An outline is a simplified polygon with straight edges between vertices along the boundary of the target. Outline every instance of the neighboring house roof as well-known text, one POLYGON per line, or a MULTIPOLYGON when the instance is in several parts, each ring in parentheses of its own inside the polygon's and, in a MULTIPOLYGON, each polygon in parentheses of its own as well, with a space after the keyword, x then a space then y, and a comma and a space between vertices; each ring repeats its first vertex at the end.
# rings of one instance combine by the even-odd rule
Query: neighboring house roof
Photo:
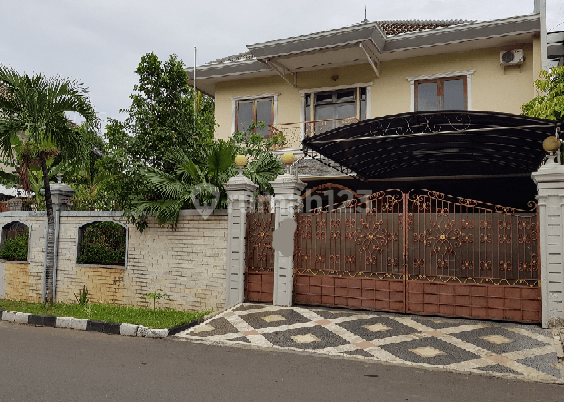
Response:
POLYGON ((471 23, 476 21, 462 20, 388 20, 384 21, 377 21, 388 37, 389 36, 397 35, 402 33, 417 32, 432 29, 467 23, 471 23))
POLYGON ((564 65, 564 31, 559 31, 555 32, 551 32, 547 34, 547 40, 548 44, 547 49, 547 58, 549 59, 559 61, 558 65, 564 65))
MULTIPOLYGON (((458 20, 408 20, 367 22, 346 27, 248 45, 249 51, 217 60, 197 68, 197 88, 214 97, 216 82, 231 79, 235 76, 248 75, 247 78, 291 73, 339 66, 371 62, 376 66, 380 61, 452 52, 459 52, 478 48, 507 46, 531 41, 534 35, 540 34, 540 13, 481 22, 458 20)), ((193 69, 188 69, 188 74, 193 78, 193 69)))

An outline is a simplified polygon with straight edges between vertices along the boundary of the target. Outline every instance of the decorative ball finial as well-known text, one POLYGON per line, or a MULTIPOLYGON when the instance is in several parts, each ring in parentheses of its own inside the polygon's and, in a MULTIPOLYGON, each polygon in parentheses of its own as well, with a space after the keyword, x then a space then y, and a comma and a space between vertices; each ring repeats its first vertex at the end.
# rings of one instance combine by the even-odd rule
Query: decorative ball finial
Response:
POLYGON ((560 149, 561 145, 561 142, 555 137, 557 136, 550 136, 545 139, 542 144, 544 150, 549 153, 553 154, 560 149))
POLYGON ((247 163, 247 157, 244 155, 237 155, 235 158, 235 163, 239 168, 243 168, 247 163))
POLYGON ((281 160, 286 166, 290 165, 295 162, 295 157, 293 153, 291 152, 287 152, 282 155, 281 160))

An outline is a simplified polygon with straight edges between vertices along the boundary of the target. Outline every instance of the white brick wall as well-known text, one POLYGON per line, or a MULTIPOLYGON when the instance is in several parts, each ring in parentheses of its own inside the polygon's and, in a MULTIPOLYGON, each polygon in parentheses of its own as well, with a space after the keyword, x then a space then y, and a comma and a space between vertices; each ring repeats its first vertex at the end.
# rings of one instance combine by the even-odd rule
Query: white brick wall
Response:
MULTIPOLYGON (((105 292, 100 287, 114 287, 107 292, 112 294, 118 304, 139 305, 148 305, 148 301, 142 297, 146 293, 157 292, 171 294, 170 300, 162 299, 156 302, 158 306, 184 310, 218 310, 225 305, 225 264, 227 241, 227 215, 224 211, 205 220, 193 211, 183 211, 177 229, 173 230, 168 227, 159 227, 153 220, 141 234, 133 225, 127 224, 129 240, 127 267, 121 271, 109 268, 87 267, 76 264, 78 227, 94 220, 113 220, 126 223, 119 213, 103 212, 61 212, 57 273, 56 301, 75 302, 75 295, 85 285, 98 286, 98 292, 105 292)), ((46 213, 20 212, 6 212, 0 214, 1 226, 17 219, 31 226, 30 257, 30 273, 34 279, 32 290, 40 296, 44 262, 46 213)))

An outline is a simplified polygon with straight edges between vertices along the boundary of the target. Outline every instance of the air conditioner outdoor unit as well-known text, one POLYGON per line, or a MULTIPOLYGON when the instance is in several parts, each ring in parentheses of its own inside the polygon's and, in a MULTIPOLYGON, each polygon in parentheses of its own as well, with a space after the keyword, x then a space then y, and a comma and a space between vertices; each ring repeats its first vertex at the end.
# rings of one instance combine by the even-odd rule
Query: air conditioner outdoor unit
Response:
POLYGON ((502 66, 519 65, 523 63, 525 59, 522 49, 516 49, 508 51, 500 51, 500 63, 502 66))

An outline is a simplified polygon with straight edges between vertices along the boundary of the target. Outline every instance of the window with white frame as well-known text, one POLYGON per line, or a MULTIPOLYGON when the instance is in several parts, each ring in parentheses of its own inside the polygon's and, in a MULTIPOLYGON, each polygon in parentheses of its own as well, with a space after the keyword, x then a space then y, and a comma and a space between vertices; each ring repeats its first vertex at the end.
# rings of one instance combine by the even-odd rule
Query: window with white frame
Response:
POLYGON ((411 111, 429 111, 452 110, 471 110, 471 77, 475 70, 469 71, 461 71, 414 77, 407 77, 411 84, 411 111))
POLYGON ((232 131, 246 131, 252 123, 265 122, 265 128, 254 128, 253 131, 261 134, 266 138, 270 133, 269 126, 276 123, 277 94, 264 94, 266 95, 244 97, 232 98, 233 108, 233 124, 232 131))

